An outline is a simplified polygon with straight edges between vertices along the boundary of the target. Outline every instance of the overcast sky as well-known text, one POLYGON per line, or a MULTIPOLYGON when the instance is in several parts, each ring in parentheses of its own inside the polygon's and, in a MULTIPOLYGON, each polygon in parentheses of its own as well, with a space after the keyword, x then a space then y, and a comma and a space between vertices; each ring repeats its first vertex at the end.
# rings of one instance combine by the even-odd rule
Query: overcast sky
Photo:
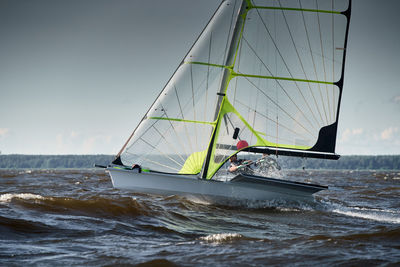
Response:
MULTIPOLYGON (((143 1, 129 0, 23 0, 0 0, 0 151, 4 154, 116 154, 122 146, 172 74, 219 4, 219 0, 149 0, 143 1)), ((353 4, 342 106, 340 115, 338 139, 336 151, 340 154, 400 154, 400 87, 398 80, 400 73, 400 18, 398 14, 400 1, 392 0, 377 1, 369 0, 354 0, 353 4)))

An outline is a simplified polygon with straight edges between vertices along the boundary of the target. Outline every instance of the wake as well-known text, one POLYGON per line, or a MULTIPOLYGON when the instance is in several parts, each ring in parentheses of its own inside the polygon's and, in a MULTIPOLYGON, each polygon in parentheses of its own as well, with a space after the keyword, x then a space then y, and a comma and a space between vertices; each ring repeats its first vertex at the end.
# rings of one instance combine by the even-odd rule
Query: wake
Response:
POLYGON ((352 206, 345 206, 344 204, 334 203, 328 201, 324 201, 320 200, 321 204, 325 207, 325 211, 347 216, 350 217, 368 220, 387 223, 396 224, 400 224, 400 211, 389 209, 372 208, 352 206))

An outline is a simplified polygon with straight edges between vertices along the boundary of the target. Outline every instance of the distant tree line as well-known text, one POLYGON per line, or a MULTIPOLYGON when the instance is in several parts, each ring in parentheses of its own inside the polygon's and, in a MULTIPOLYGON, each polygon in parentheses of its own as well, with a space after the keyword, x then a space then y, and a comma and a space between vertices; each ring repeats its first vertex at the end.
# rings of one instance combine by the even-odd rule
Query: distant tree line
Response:
MULTIPOLYGON (((303 168, 310 169, 334 169, 365 170, 400 170, 400 155, 384 155, 382 156, 343 156, 338 160, 308 159, 293 157, 278 156, 278 163, 285 169, 299 169, 303 168)), ((114 155, 26 155, 13 154, 9 155, 0 155, 0 168, 8 168, 12 169, 21 168, 36 168, 41 169, 64 168, 93 168, 94 164, 105 165, 109 165, 114 158, 114 155)))
POLYGON ((42 169, 65 168, 90 168, 94 167, 94 164, 104 165, 108 165, 114 158, 114 156, 108 155, 27 155, 12 154, 8 155, 0 155, 0 168, 8 168, 12 169, 17 168, 35 168, 42 169))
POLYGON ((400 170, 400 155, 391 155, 369 156, 361 156, 353 155, 351 156, 343 156, 338 160, 311 159, 307 159, 290 157, 282 157, 282 160, 279 160, 283 168, 287 168, 296 169, 300 168, 317 169, 333 169, 356 170, 400 170))

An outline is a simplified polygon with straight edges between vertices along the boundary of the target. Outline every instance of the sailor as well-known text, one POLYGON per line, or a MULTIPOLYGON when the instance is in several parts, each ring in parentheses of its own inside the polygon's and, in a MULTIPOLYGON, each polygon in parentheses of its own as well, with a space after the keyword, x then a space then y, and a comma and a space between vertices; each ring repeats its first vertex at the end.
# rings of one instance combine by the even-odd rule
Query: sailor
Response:
POLYGON ((131 169, 137 171, 135 172, 141 173, 142 169, 141 171, 141 166, 137 164, 133 164, 131 168, 131 169))
POLYGON ((281 168, 276 159, 269 157, 269 154, 267 153, 263 153, 262 157, 256 161, 255 165, 260 167, 260 169, 264 169, 265 171, 280 170, 281 170, 281 168))
POLYGON ((250 166, 253 162, 250 160, 239 160, 238 161, 236 153, 229 158, 230 163, 231 163, 228 169, 229 172, 231 173, 235 173, 239 171, 247 172, 250 169, 249 164, 250 166))

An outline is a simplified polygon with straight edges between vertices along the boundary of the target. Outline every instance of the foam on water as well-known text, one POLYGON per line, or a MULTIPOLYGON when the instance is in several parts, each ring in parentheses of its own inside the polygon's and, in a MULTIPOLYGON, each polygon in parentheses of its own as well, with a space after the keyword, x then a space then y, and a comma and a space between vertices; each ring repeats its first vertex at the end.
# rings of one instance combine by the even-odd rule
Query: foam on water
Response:
POLYGON ((41 200, 45 198, 43 196, 29 193, 19 193, 15 194, 9 193, 4 194, 0 195, 0 203, 4 203, 9 202, 14 198, 24 199, 27 200, 32 199, 41 200))
POLYGON ((343 208, 333 209, 332 212, 345 215, 347 216, 371 220, 396 224, 400 224, 400 215, 399 213, 388 210, 369 209, 365 208, 349 208, 341 207, 343 208))
POLYGON ((243 238, 244 237, 240 234, 236 233, 221 233, 219 234, 214 234, 208 235, 204 237, 200 237, 200 241, 201 240, 212 243, 218 243, 231 242, 231 241, 243 238))
POLYGON ((20 174, 31 174, 32 172, 32 170, 24 170, 20 172, 18 173, 20 174))
MULTIPOLYGON (((327 182, 332 188, 315 195, 315 200, 306 203, 281 200, 256 202, 231 200, 229 204, 234 207, 219 205, 200 199, 188 201, 184 197, 154 195, 114 189, 106 174, 89 170, 33 170, 31 174, 18 174, 19 170, 0 170, 0 220, 2 266, 20 266, 29 259, 34 259, 33 265, 70 265, 84 266, 113 265, 136 265, 144 262, 150 265, 161 265, 159 259, 164 258, 177 265, 192 263, 205 266, 234 265, 246 266, 273 265, 313 265, 317 262, 323 265, 395 265, 399 262, 400 214, 398 199, 398 181, 390 177, 399 177, 398 171, 392 172, 389 179, 384 180, 382 175, 375 176, 369 172, 354 172, 334 171, 330 172, 316 171, 309 177, 316 182, 327 182)), ((287 172, 287 179, 297 179, 299 171, 287 172)))
POLYGON ((387 223, 400 224, 400 212, 396 210, 390 209, 369 208, 363 207, 358 207, 346 206, 342 203, 335 203, 324 201, 323 200, 319 202, 325 206, 325 208, 327 211, 351 217, 387 223))
POLYGON ((318 203, 311 199, 308 201, 299 201, 283 199, 265 200, 246 200, 242 199, 226 198, 217 198, 202 196, 186 196, 185 198, 189 201, 194 203, 208 206, 211 205, 221 206, 225 206, 233 208, 258 209, 272 209, 284 212, 291 212, 306 211, 315 210, 318 203))

